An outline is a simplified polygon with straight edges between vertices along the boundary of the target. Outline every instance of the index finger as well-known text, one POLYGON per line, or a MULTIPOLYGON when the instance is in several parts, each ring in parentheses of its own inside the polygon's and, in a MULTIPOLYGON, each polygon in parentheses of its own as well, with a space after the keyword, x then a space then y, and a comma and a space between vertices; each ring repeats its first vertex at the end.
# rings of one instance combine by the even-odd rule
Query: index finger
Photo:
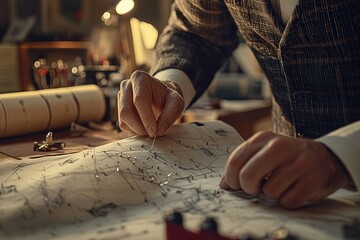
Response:
POLYGON ((120 126, 122 130, 126 131, 131 130, 129 131, 134 132, 138 135, 146 135, 147 133, 144 128, 142 122, 136 109, 133 103, 133 99, 132 88, 130 80, 125 80, 123 81, 122 81, 120 86, 120 90, 118 94, 118 119, 120 123, 120 126))
POLYGON ((139 71, 135 71, 130 78, 132 82, 133 94, 133 103, 136 108, 143 125, 146 131, 150 137, 155 137, 157 130, 157 123, 155 115, 152 108, 153 100, 153 94, 151 84, 152 79, 149 75, 144 72, 139 71))
POLYGON ((222 181, 220 186, 225 189, 230 188, 236 190, 242 189, 241 188, 239 174, 244 165, 262 148, 273 135, 273 133, 269 132, 262 132, 255 135, 237 147, 231 154, 229 158, 225 168, 224 179, 222 181))

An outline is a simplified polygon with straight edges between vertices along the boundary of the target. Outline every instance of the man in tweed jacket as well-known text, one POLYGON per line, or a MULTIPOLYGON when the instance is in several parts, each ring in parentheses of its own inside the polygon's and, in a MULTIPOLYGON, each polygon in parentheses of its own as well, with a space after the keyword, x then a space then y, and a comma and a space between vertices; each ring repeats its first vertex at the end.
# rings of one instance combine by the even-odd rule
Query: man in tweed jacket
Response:
POLYGON ((152 68, 151 75, 137 70, 128 80, 122 82, 119 94, 119 117, 121 129, 141 135, 163 135, 185 109, 203 93, 209 85, 215 73, 229 56, 238 44, 238 35, 239 31, 254 53, 269 80, 273 94, 273 114, 274 132, 259 132, 238 147, 230 156, 220 187, 227 189, 241 189, 250 194, 264 193, 267 197, 278 200, 285 208, 297 208, 308 202, 322 198, 341 188, 360 189, 360 8, 360 2, 356 0, 331 1, 327 0, 175 0, 169 22, 158 42, 155 62, 152 68))

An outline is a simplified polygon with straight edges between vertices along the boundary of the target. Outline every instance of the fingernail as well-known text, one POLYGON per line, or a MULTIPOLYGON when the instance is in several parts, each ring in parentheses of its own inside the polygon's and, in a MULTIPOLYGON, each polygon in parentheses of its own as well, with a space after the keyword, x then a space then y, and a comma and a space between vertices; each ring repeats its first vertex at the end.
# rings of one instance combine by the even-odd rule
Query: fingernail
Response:
POLYGON ((166 124, 162 124, 159 129, 158 134, 159 136, 163 136, 165 133, 167 129, 166 124))
POLYGON ((150 126, 147 130, 148 134, 150 137, 154 137, 156 134, 155 130, 151 127, 150 126))
POLYGON ((229 190, 230 188, 226 181, 226 180, 223 176, 219 184, 219 187, 225 190, 229 190))

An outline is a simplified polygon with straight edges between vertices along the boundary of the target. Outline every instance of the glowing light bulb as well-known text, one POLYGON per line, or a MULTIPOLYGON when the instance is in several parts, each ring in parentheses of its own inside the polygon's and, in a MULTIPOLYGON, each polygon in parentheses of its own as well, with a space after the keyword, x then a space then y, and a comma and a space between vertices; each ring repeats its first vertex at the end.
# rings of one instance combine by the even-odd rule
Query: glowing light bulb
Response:
POLYGON ((109 20, 111 16, 111 14, 109 12, 105 12, 102 17, 103 20, 109 20))
POLYGON ((116 12, 120 15, 126 14, 127 13, 132 10, 135 4, 133 0, 122 0, 117 4, 116 8, 116 12))

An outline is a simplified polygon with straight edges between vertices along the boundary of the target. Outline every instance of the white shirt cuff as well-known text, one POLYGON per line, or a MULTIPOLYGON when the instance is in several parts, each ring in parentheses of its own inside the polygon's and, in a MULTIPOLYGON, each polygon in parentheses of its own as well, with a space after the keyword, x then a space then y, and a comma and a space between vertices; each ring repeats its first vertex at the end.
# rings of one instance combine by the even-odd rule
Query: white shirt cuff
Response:
POLYGON ((360 191, 360 121, 355 122, 342 128, 336 130, 316 140, 324 144, 335 153, 342 162, 349 173, 358 191, 360 191))
POLYGON ((160 80, 168 80, 172 81, 178 85, 182 91, 185 104, 184 110, 187 108, 194 97, 196 93, 195 89, 191 81, 187 75, 182 71, 178 69, 173 68, 171 69, 167 69, 159 72, 154 75, 154 77, 160 80))

